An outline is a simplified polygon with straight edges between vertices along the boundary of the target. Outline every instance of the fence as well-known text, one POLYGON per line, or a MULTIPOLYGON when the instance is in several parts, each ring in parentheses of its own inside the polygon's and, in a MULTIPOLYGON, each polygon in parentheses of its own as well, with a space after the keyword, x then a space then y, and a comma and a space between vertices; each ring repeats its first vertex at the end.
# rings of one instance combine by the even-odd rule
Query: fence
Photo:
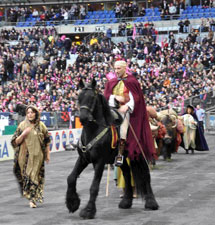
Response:
MULTIPOLYGON (((77 112, 71 112, 73 113, 65 112, 42 112, 41 115, 41 121, 45 123, 49 130, 53 130, 73 128, 79 128, 81 127, 79 119, 77 112)), ((1 134, 5 134, 5 128, 13 126, 18 124, 25 119, 24 118, 24 117, 16 113, 2 112, 0 112, 0 128, 1 134)))
MULTIPOLYGON (((79 112, 75 111, 70 113, 68 112, 42 112, 41 115, 41 121, 43 121, 50 131, 51 130, 66 129, 71 128, 81 128, 81 125, 79 120, 78 113, 79 112)), ((213 92, 210 92, 203 95, 200 95, 194 96, 188 99, 185 99, 184 104, 184 109, 189 104, 194 106, 199 105, 201 105, 203 109, 205 109, 207 113, 206 112, 205 125, 205 129, 210 132, 214 132, 215 134, 215 96, 213 92)), ((20 116, 17 115, 19 114, 13 114, 6 112, 0 112, 0 125, 4 127, 0 129, 1 130, 3 130, 5 126, 9 126, 14 125, 18 123, 24 119, 24 117, 20 116)), ((165 107, 159 110, 167 109, 167 105, 166 107, 165 107)), ((182 112, 184 112, 183 109, 182 112)))

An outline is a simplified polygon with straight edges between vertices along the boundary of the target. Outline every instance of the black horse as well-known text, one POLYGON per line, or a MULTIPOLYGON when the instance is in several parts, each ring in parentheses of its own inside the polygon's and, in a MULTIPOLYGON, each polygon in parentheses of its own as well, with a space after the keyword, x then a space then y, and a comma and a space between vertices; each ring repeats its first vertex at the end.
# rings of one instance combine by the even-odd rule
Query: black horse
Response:
MULTIPOLYGON (((114 123, 114 118, 110 108, 104 96, 96 91, 96 82, 94 78, 90 84, 86 85, 85 86, 81 79, 79 86, 82 89, 78 97, 80 109, 80 120, 83 126, 82 134, 77 146, 79 156, 72 172, 67 179, 68 186, 66 196, 66 205, 70 212, 74 212, 80 207, 80 199, 76 191, 76 185, 77 179, 83 170, 87 167, 89 163, 92 163, 95 171, 93 181, 90 188, 90 198, 85 208, 81 209, 80 216, 87 219, 93 219, 96 213, 96 199, 99 191, 99 187, 105 164, 113 164, 115 158, 118 153, 116 149, 112 149, 111 146, 112 135, 110 126, 114 123)), ((131 162, 132 171, 134 175, 137 191, 142 196, 144 195, 146 201, 145 208, 154 210, 158 209, 158 205, 155 199, 151 188, 149 168, 145 160, 141 159, 141 160, 131 162)), ((121 167, 125 180, 125 192, 124 196, 120 202, 118 207, 123 209, 130 208, 132 205, 133 193, 131 183, 131 176, 130 169, 124 156, 123 164, 121 167)))

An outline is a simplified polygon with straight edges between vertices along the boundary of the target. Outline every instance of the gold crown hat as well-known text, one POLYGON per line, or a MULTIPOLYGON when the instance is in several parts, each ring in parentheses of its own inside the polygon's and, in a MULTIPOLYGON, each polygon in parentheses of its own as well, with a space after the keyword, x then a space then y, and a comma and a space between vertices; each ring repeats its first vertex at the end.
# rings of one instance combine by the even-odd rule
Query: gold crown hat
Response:
POLYGON ((122 60, 117 60, 119 61, 116 61, 114 65, 117 66, 123 67, 126 68, 127 67, 127 63, 126 62, 122 60))

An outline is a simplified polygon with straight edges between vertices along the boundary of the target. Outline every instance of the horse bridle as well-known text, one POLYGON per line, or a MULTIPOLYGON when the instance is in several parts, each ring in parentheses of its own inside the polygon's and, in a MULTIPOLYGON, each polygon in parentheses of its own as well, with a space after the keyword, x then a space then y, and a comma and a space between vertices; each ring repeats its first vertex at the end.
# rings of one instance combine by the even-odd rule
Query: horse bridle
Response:
MULTIPOLYGON (((89 111, 91 116, 90 121, 95 121, 92 114, 94 110, 96 103, 96 99, 98 94, 97 91, 94 91, 93 103, 92 104, 89 108, 89 106, 85 105, 80 106, 80 110, 83 109, 85 109, 89 111)), ((93 89, 89 87, 85 87, 85 88, 82 89, 84 90, 93 90, 93 89)))

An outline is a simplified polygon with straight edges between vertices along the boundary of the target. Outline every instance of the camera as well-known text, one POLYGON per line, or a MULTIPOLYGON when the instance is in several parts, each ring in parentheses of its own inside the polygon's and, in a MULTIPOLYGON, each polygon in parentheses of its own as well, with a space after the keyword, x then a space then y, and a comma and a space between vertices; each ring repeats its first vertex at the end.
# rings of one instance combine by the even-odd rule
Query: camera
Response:
POLYGON ((23 104, 17 104, 14 110, 15 113, 11 113, 9 116, 9 119, 12 120, 17 121, 17 125, 18 124, 22 121, 23 121, 26 114, 26 111, 27 105, 23 104))
POLYGON ((14 112, 18 113, 19 114, 17 115, 24 116, 26 115, 26 111, 27 105, 23 104, 17 104, 14 110, 14 112))

